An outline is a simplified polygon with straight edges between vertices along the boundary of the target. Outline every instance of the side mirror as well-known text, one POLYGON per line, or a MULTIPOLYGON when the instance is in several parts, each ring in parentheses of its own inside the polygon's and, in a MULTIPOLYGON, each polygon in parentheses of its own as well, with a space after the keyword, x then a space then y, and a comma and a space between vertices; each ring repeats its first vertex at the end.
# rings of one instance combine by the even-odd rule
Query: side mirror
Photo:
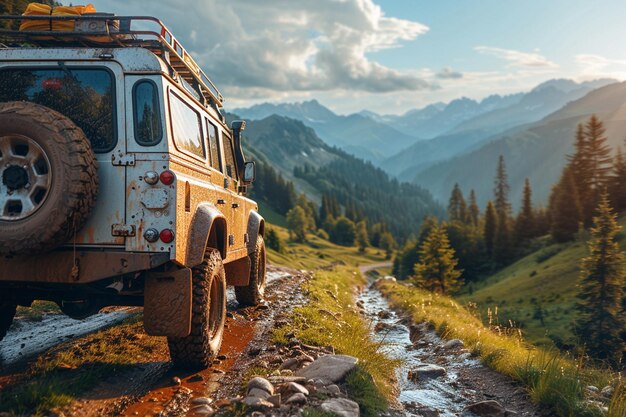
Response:
POLYGON ((255 162, 253 161, 249 161, 244 163, 244 170, 243 181, 244 183, 249 184, 255 181, 256 177, 256 169, 255 162))

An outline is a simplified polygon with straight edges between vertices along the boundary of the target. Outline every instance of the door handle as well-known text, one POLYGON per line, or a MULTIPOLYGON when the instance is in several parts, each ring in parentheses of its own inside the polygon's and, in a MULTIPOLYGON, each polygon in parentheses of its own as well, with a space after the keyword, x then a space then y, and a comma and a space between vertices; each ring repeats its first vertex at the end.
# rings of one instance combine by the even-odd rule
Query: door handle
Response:
POLYGON ((232 208, 239 208, 239 204, 237 203, 233 203, 232 206, 232 208))
POLYGON ((217 202, 217 204, 224 205, 222 204, 226 204, 226 201, 222 199, 218 199, 217 202))

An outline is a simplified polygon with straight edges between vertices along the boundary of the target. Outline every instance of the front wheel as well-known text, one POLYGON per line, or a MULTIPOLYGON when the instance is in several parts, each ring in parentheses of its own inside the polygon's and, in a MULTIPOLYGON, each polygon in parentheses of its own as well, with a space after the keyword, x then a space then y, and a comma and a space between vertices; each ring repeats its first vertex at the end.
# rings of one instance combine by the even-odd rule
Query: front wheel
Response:
POLYGON ((5 337, 7 332, 11 325, 16 312, 16 305, 12 304, 4 303, 0 302, 0 341, 5 337))
POLYGON ((204 368, 210 365, 214 356, 218 354, 222 343, 226 313, 226 280, 223 262, 219 251, 214 249, 207 249, 203 262, 192 270, 192 313, 191 334, 186 337, 174 337, 168 338, 171 359, 177 366, 189 368, 204 368))
POLYGON ((235 288, 236 298, 240 306, 254 306, 259 304, 262 302, 266 286, 266 257, 265 246, 263 237, 259 235, 256 244, 254 252, 250 255, 251 263, 249 282, 247 286, 236 286, 235 288))

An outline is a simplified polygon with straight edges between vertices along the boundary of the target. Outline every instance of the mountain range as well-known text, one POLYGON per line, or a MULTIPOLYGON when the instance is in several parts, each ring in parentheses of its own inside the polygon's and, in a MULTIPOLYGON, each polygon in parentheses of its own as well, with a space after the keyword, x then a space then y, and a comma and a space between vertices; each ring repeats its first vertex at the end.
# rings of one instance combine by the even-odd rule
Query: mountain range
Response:
MULTIPOLYGON (((333 195, 343 207, 350 205, 363 213, 372 224, 380 222, 386 224, 396 238, 403 240, 411 234, 416 234, 425 215, 443 215, 444 211, 441 205, 436 202, 428 191, 416 185, 407 182, 401 183, 374 165, 327 144, 319 138, 314 130, 298 120, 276 115, 272 115, 259 120, 250 120, 244 133, 244 148, 247 156, 278 172, 286 179, 293 182, 297 192, 304 192, 308 198, 319 204, 322 194, 333 195)), ((230 114, 226 117, 231 120, 239 116, 230 114)))
POLYGON ((576 124, 594 112, 606 119, 610 132, 621 139, 619 113, 624 100, 620 99, 620 84, 610 78, 579 83, 564 79, 546 81, 528 92, 509 95, 493 95, 479 101, 463 97, 448 103, 436 103, 399 115, 382 115, 366 110, 350 115, 338 115, 315 100, 298 103, 262 104, 234 111, 240 116, 250 121, 250 131, 257 130, 252 136, 259 141, 255 146, 265 146, 266 155, 274 163, 283 165, 286 176, 293 177, 292 168, 305 164, 320 167, 336 161, 339 149, 373 163, 402 181, 411 181, 431 191, 436 199, 445 202, 455 181, 466 190, 474 188, 482 205, 491 197, 492 182, 498 155, 503 154, 507 162, 513 198, 517 198, 525 177, 529 177, 534 184, 535 199, 545 202, 551 186, 563 166, 565 155, 570 149, 576 124), (293 124, 294 120, 300 121, 298 128, 293 124), (312 130, 303 132, 304 125, 312 130))
POLYGON ((473 150, 418 171, 414 177, 416 183, 426 185, 436 198, 443 202, 447 199, 454 184, 458 182, 462 189, 467 190, 474 187, 479 202, 484 205, 486 201, 492 197, 493 180, 499 155, 503 155, 508 173, 514 207, 519 206, 524 180, 527 176, 532 184, 534 200, 546 204, 551 187, 557 180, 566 161, 566 155, 572 153, 576 128, 579 123, 584 123, 591 114, 596 114, 604 123, 609 143, 614 148, 623 144, 626 133, 626 82, 610 84, 594 90, 538 121, 497 136, 473 150))

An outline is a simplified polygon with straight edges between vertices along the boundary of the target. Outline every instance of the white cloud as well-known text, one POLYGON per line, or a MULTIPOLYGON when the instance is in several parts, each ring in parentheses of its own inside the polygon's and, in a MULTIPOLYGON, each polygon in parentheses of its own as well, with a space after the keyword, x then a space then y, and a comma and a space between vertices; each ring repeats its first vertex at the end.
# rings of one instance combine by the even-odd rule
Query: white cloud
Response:
POLYGON ((399 46, 404 41, 411 41, 427 31, 428 27, 420 23, 386 16, 380 7, 371 0, 276 0, 261 2, 257 0, 205 0, 191 3, 184 0, 173 0, 166 3, 144 0, 129 2, 125 0, 97 0, 93 3, 100 9, 121 14, 151 14, 161 17, 212 78, 228 92, 235 92, 241 97, 256 97, 264 93, 274 97, 288 91, 300 92, 311 91, 354 90, 373 92, 411 91, 433 89, 438 86, 430 80, 424 79, 418 71, 400 71, 383 65, 368 57, 369 53, 399 46))
POLYGON ((540 54, 536 52, 525 52, 509 49, 485 46, 478 46, 473 49, 480 53, 495 56, 510 62, 510 67, 515 67, 539 69, 553 69, 558 68, 558 65, 540 54))
POLYGON ((622 79, 626 76, 626 60, 609 58, 595 54, 579 54, 574 57, 576 63, 580 68, 580 74, 583 78, 596 77, 612 77, 622 79))

